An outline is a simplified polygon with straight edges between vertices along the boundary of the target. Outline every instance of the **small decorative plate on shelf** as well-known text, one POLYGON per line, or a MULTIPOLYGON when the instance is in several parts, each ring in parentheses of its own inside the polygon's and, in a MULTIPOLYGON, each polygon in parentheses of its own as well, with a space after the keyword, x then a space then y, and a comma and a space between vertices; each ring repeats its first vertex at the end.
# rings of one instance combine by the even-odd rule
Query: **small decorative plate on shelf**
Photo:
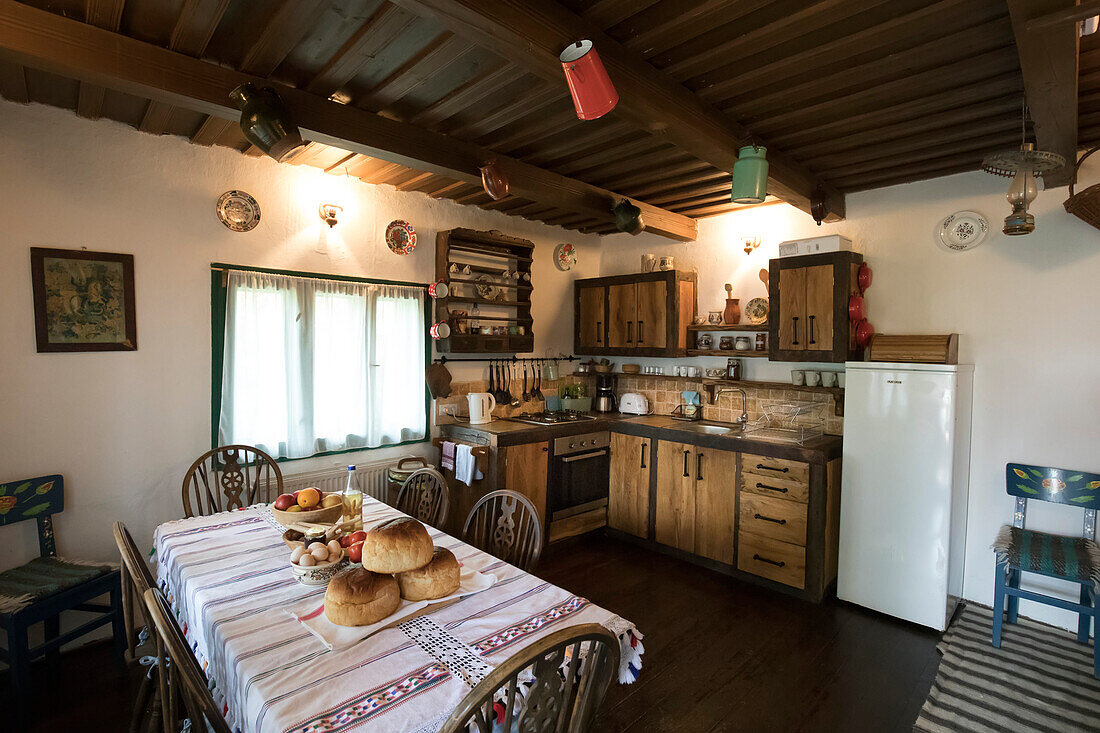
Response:
POLYGON ((935 239, 940 246, 950 251, 958 252, 970 250, 981 244, 988 235, 989 227, 988 220, 978 212, 963 210, 945 217, 936 228, 935 239))
POLYGON ((746 306, 744 312, 747 322, 751 325, 758 325, 766 323, 768 319, 770 307, 769 300, 766 298, 757 297, 750 300, 746 306))
POLYGON ((394 220, 387 227, 385 236, 387 245, 395 254, 402 255, 406 255, 410 253, 415 249, 417 241, 417 236, 415 231, 408 222, 401 220, 394 220))
POLYGON ((561 243, 555 248, 554 255, 554 261, 557 268, 562 271, 568 271, 576 264, 577 260, 574 244, 569 243, 561 243))
POLYGON ((492 300, 498 297, 498 293, 502 292, 494 282, 492 277, 487 274, 481 274, 476 278, 477 282, 475 287, 478 297, 488 300, 492 300))
POLYGON ((246 192, 237 190, 231 190, 222 194, 217 201, 216 209, 219 220, 230 230, 238 232, 246 232, 255 228, 259 223, 261 214, 259 205, 255 198, 246 192))

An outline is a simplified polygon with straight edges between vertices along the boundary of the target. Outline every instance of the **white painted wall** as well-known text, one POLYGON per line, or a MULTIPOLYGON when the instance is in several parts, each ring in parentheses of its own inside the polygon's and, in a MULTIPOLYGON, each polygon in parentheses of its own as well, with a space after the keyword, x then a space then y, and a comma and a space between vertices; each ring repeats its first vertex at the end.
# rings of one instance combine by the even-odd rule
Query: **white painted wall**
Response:
MULTIPOLYGON (((149 548, 154 526, 182 515, 181 482, 188 465, 210 445, 210 262, 216 262, 426 282, 434 280, 435 231, 459 226, 499 230, 536 241, 533 304, 538 354, 572 349, 571 303, 573 277, 598 274, 598 238, 428 197, 326 175, 312 168, 283 166, 221 148, 200 148, 178 138, 151 136, 109 121, 90 122, 54 108, 0 103, 0 337, 0 481, 57 472, 66 478, 66 510, 55 521, 60 554, 91 559, 117 559, 110 524, 124 520, 142 548, 149 548), (29 249, 32 245, 134 254, 139 348, 136 352, 41 354, 35 352, 29 249), (217 220, 214 207, 220 193, 240 188, 257 197, 263 211, 260 225, 250 233, 232 233, 217 220), (406 218, 418 231, 419 245, 410 256, 396 256, 386 247, 383 234, 388 221, 406 218), (552 263, 553 247, 563 240, 579 246, 579 265, 572 273, 560 273, 552 263), (315 213, 320 200, 345 206, 339 225, 330 231, 315 213)), ((0 570, 23 563, 38 553, 34 521, 0 529, 0 570)), ((284 463, 287 473, 425 449, 417 446, 284 463)), ((451 370, 458 381, 484 378, 485 369, 468 366, 451 370)))
MULTIPOLYGON (((779 241, 825 233, 842 233, 852 238, 873 269, 874 281, 867 293, 869 318, 880 333, 961 333, 960 361, 976 364, 965 597, 991 604, 995 570, 990 545, 999 526, 1011 521, 1013 501, 1004 491, 1004 464, 1015 461, 1100 472, 1100 380, 1096 379, 1100 350, 1097 284, 1100 280, 1100 232, 1062 210, 1067 188, 1041 192, 1033 208, 1038 230, 1025 237, 1006 237, 999 230, 1008 209, 1004 196, 1009 181, 982 173, 971 173, 849 195, 846 221, 818 228, 808 215, 782 204, 700 220, 699 241, 682 245, 648 235, 616 235, 603 239, 601 275, 638 271, 642 252, 674 255, 678 264, 698 267, 701 310, 722 307, 724 282, 732 282, 742 300, 765 293, 756 273, 776 252, 779 241), (981 247, 966 253, 949 253, 932 242, 933 230, 944 216, 964 208, 979 211, 989 219, 994 230, 981 247), (764 243, 747 258, 737 239, 746 234, 760 234, 764 243)), ((1032 502, 1028 526, 1070 534, 1081 532, 1081 510, 1032 502)), ((1075 629, 1075 615, 1024 601, 1021 613, 1075 629)), ((751 378, 784 378, 791 365, 748 359, 745 366, 751 378)), ((1100 163, 1087 165, 1080 178, 1086 186, 1100 180, 1100 163)), ((1077 597, 1070 585, 1051 581, 1037 586, 1077 597)))

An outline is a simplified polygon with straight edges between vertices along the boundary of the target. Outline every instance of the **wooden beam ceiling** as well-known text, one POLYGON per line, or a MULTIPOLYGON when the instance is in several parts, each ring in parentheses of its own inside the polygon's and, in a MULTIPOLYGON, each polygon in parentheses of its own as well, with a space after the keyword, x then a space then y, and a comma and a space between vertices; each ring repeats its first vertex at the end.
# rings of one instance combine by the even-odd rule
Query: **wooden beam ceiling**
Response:
MULTIPOLYGON (((766 145, 738 123, 704 101, 678 82, 647 63, 643 57, 607 36, 596 25, 551 0, 393 0, 401 6, 434 16, 450 29, 543 77, 564 86, 558 52, 577 38, 591 38, 621 97, 613 115, 630 121, 634 126, 663 138, 721 170, 732 171, 739 147, 753 140, 766 145)), ((770 174, 768 192, 807 212, 812 194, 820 184, 827 193, 828 221, 844 218, 844 195, 822 182, 817 176, 776 149, 769 147, 770 174)))
MULTIPOLYGON (((495 159, 509 180, 513 194, 603 222, 613 222, 611 208, 619 194, 503 156, 482 147, 326 99, 311 93, 253 76, 9 0, 0 0, 0 57, 33 67, 229 120, 239 118, 239 111, 229 103, 228 91, 247 81, 273 87, 291 108, 306 139, 479 186, 481 163, 495 159)), ((637 201, 648 231, 682 241, 693 241, 698 233, 694 219, 637 201)), ((249 53, 250 66, 262 66, 266 51, 283 44, 273 37, 249 53)), ((294 3, 284 4, 289 17, 294 3)))
POLYGON ((1073 10, 1077 5, 1076 0, 1007 0, 1015 36, 1029 109, 1033 120, 1038 148, 1065 156, 1067 165, 1044 176, 1044 185, 1049 188, 1069 184, 1077 152, 1079 35, 1076 22, 1065 22, 1028 27, 1032 19, 1073 10))

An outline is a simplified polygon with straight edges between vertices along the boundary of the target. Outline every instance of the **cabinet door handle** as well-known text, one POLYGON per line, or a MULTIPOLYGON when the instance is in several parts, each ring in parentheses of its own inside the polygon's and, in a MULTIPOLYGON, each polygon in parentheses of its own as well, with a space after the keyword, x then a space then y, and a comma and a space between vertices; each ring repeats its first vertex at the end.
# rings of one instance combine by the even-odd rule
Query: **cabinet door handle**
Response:
POLYGON ((775 523, 779 525, 785 525, 787 520, 783 519, 777 519, 765 516, 758 513, 755 513, 753 518, 761 520, 775 523))
POLYGON ((787 488, 775 487, 767 485, 757 482, 755 487, 769 490, 774 491, 785 494, 789 492, 787 488))
POLYGON ((798 336, 798 317, 792 317, 793 327, 793 336, 792 345, 799 345, 798 336))
POLYGON ((632 343, 632 331, 633 321, 627 321, 627 332, 626 343, 632 343))
POLYGON ((699 453, 697 456, 697 473, 696 480, 703 480, 702 470, 701 469, 703 454, 699 453))
POLYGON ((757 469, 762 469, 780 472, 785 473, 789 472, 789 467, 784 467, 780 468, 768 466, 761 464, 757 464, 757 469))
POLYGON ((808 328, 809 344, 815 344, 814 331, 815 316, 811 314, 808 318, 808 328))
POLYGON ((637 343, 640 344, 644 342, 644 323, 641 319, 638 322, 638 334, 637 343))
POLYGON ((602 330, 603 321, 596 321, 596 343, 601 345, 602 341, 602 334, 603 328, 602 330))
POLYGON ((761 556, 758 554, 753 554, 753 560, 759 561, 771 564, 781 568, 786 566, 784 561, 777 561, 761 556))
POLYGON ((684 450, 684 458, 683 477, 690 477, 688 465, 690 450, 684 450))
POLYGON ((648 441, 644 441, 641 446, 641 464, 640 468, 645 469, 646 467, 646 450, 648 446, 648 441))

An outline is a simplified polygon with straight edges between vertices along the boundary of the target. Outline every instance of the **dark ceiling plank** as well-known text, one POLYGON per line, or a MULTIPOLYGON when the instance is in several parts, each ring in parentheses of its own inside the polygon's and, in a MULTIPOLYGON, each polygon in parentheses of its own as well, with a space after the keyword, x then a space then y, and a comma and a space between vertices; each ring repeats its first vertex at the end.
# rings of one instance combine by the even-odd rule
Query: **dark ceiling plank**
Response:
POLYGON ((936 163, 917 169, 907 169, 903 171, 896 171, 891 174, 881 175, 858 179, 846 180, 842 182, 846 190, 859 191, 909 183, 978 170, 983 158, 979 157, 963 161, 956 160, 936 163))
POLYGON ((22 65, 5 61, 0 63, 0 95, 10 101, 27 104, 29 100, 25 71, 22 65))
POLYGON ((1013 26, 1030 114, 1033 120, 1038 148, 1064 155, 1068 164, 1044 176, 1044 186, 1049 187, 1067 185, 1072 175, 1077 147, 1077 112, 1079 35, 1076 23, 1067 22, 1028 29, 1030 19, 1075 8, 1077 0, 1007 0, 1013 26))
MULTIPOLYGON (((86 0, 85 11, 85 22, 110 31, 117 31, 120 27, 125 0, 86 0)), ((97 119, 101 116, 105 90, 102 86, 80 83, 78 90, 78 99, 76 109, 77 114, 88 119, 97 119)))
MULTIPOLYGON (((581 17, 551 0, 498 0, 488 4, 475 0, 395 0, 398 4, 432 14, 457 33, 464 34, 474 42, 526 67, 559 87, 564 88, 558 52, 576 38, 592 38, 621 98, 613 114, 670 142, 722 170, 732 170, 739 147, 750 139, 750 132, 647 63, 642 57, 622 46, 581 17)), ((807 212, 811 196, 821 182, 808 170, 785 157, 780 150, 769 148, 769 191, 807 212)), ((844 217, 843 195, 825 186, 831 221, 844 217)))
POLYGON ((626 158, 636 157, 641 158, 670 146, 665 141, 647 136, 639 140, 628 136, 616 145, 608 141, 601 145, 594 147, 590 146, 558 164, 548 164, 544 166, 563 174, 586 179, 590 176, 598 175, 602 167, 626 158))
POLYGON ((647 58, 690 41, 701 33, 700 29, 712 28, 738 20, 770 4, 774 0, 740 0, 732 3, 728 0, 687 0, 679 2, 662 2, 632 17, 621 27, 612 29, 614 37, 623 38, 623 45, 647 58))
POLYGON ((427 126, 443 121, 480 102, 514 81, 519 72, 514 66, 508 63, 503 63, 499 66, 488 70, 481 75, 470 80, 414 115, 409 121, 414 124, 427 126))
POLYGON ((367 105, 361 105, 387 113, 390 106, 426 82, 455 61, 470 49, 470 44, 448 32, 444 32, 431 43, 367 93, 367 105))
POLYGON ((489 110, 474 109, 469 116, 456 116, 454 125, 447 123, 442 126, 446 134, 465 139, 479 139, 513 122, 522 115, 536 113, 560 101, 562 97, 562 90, 553 88, 540 82, 536 82, 531 93, 512 99, 497 107, 489 110))
POLYGON ((461 181, 457 181, 447 185, 428 194, 435 198, 445 198, 457 191, 465 187, 470 184, 461 181))
POLYGON ((162 134, 169 125, 171 119, 173 106, 169 104, 150 101, 142 120, 138 127, 139 131, 155 134, 162 134))
POLYGON ((518 155, 529 162, 557 170, 564 167, 583 167, 583 161, 588 157, 599 154, 612 144, 616 147, 620 145, 646 145, 651 143, 658 146, 666 144, 627 124, 610 121, 608 124, 593 130, 587 128, 583 129, 577 134, 563 134, 527 149, 522 147, 518 155))
POLYGON ((241 62, 241 71, 262 77, 269 77, 285 59, 291 49, 300 42, 325 4, 325 0, 284 0, 266 22, 260 36, 251 46, 241 62))
POLYGON ((383 3, 375 13, 348 39, 334 56, 326 62, 306 87, 307 91, 326 97, 330 96, 352 80, 365 64, 380 53, 406 30, 416 19, 415 15, 388 3, 383 3))
POLYGON ((404 191, 410 191, 416 188, 435 176, 435 174, 426 172, 417 172, 416 174, 400 184, 395 184, 398 189, 404 191))
POLYGON ((1042 15, 1032 13, 1032 18, 1026 22, 1026 31, 1036 31, 1060 25, 1073 23, 1100 14, 1100 0, 1079 0, 1079 4, 1070 4, 1042 15))
POLYGON ((581 13, 585 18, 599 27, 604 29, 617 24, 655 4, 658 0, 598 0, 581 13))
POLYGON ((658 191, 663 190, 678 181, 684 180, 678 176, 697 176, 701 178, 714 175, 715 168, 706 163, 690 157, 686 156, 674 164, 647 171, 631 177, 620 179, 621 188, 625 191, 637 191, 629 195, 640 198, 658 191))
POLYGON ((232 123, 228 120, 217 117, 207 116, 198 130, 194 133, 190 139, 192 143, 205 146, 214 145, 226 130, 232 123))
POLYGON ((928 160, 953 156, 971 156, 976 152, 986 153, 1013 147, 1019 140, 1019 130, 1013 127, 997 135, 991 134, 972 137, 946 144, 929 146, 913 150, 908 153, 876 158, 857 163, 830 168, 826 174, 831 178, 843 179, 890 169, 903 171, 914 165, 928 160))
MULTIPOLYGON (((509 179, 514 193, 567 210, 612 220, 611 208, 618 194, 532 166, 474 145, 321 98, 304 91, 242 73, 24 5, 13 0, 0 0, 0 57, 61 74, 225 118, 236 119, 240 112, 230 104, 229 91, 245 81, 271 85, 292 109, 306 139, 480 185, 480 164, 491 156, 509 179)), ((638 202, 649 231, 683 241, 693 241, 698 234, 693 220, 638 202)))

